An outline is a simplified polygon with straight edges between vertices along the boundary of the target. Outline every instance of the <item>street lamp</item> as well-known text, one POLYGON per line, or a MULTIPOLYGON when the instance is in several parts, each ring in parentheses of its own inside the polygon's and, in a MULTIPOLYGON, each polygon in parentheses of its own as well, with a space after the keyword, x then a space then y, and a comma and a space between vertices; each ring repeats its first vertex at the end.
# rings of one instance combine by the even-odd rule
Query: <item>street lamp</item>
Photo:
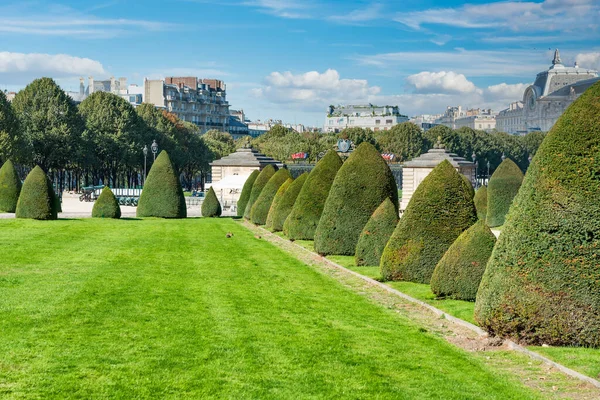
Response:
POLYGON ((489 185, 490 171, 490 163, 488 159, 487 164, 487 175, 488 183, 489 185))
POLYGON ((532 158, 533 158, 531 154, 529 154, 528 159, 529 164, 531 164, 532 158))
POLYGON ((503 151, 501 158, 501 159, 503 162, 506 158, 505 154, 503 151))
POLYGON ((158 146, 155 139, 153 142, 151 146, 151 150, 153 154, 154 158, 154 162, 155 161, 157 152, 158 152, 158 146))
POLYGON ((473 161, 475 165, 475 176, 476 180, 475 185, 475 189, 477 189, 479 185, 478 184, 478 162, 476 158, 476 153, 475 155, 474 150, 471 156, 473 161))
POLYGON ((146 144, 143 149, 144 159, 144 172, 143 185, 145 185, 146 174, 147 168, 147 160, 148 148, 146 144))

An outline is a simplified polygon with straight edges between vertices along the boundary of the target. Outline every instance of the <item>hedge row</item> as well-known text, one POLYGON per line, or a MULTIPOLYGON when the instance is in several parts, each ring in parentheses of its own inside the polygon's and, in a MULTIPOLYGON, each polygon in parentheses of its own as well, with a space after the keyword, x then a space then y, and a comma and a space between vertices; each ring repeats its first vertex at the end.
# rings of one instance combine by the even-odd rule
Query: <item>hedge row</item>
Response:
POLYGON ((280 190, 284 193, 278 193, 273 203, 267 219, 267 228, 275 232, 282 231, 286 220, 290 214, 297 198, 305 183, 309 173, 304 173, 296 179, 292 181, 288 180, 286 183, 290 182, 284 190, 285 183, 280 190))
POLYGON ((505 221, 506 216, 514 198, 518 192, 523 180, 524 175, 518 166, 512 160, 505 158, 500 165, 492 175, 488 183, 487 196, 487 208, 486 221, 488 226, 495 227, 503 225, 505 221))
POLYGON ((271 164, 269 164, 260 172, 253 184, 251 192, 243 214, 244 218, 250 220, 251 216, 251 211, 254 204, 255 203, 264 187, 275 173, 276 171, 275 167, 271 164))
POLYGON ((237 203, 237 217, 243 217, 245 212, 246 206, 249 200, 253 185, 260 172, 259 170, 254 170, 247 179, 243 187, 242 192, 239 199, 237 203))
POLYGON ((274 198, 279 188, 288 179, 292 177, 287 169, 283 168, 276 172, 266 184, 253 205, 251 210, 251 214, 250 218, 251 222, 257 225, 266 225, 266 220, 274 198))
POLYGON ((382 253, 398 222, 399 218, 397 209, 390 199, 386 198, 382 204, 377 208, 363 229, 357 244, 355 254, 355 262, 357 266, 379 266, 382 253))

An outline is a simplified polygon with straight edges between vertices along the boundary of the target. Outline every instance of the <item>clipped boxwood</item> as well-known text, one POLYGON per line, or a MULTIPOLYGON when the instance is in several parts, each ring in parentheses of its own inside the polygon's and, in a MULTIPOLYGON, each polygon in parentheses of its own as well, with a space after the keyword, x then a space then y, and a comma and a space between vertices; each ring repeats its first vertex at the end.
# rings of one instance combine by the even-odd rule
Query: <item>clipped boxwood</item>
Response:
POLYGON ((290 214, 299 194, 303 187, 310 173, 305 172, 288 185, 289 187, 285 191, 278 202, 277 195, 273 203, 267 219, 267 227, 275 232, 282 231, 286 220, 290 214))
POLYGON ((261 192, 265 186, 271 178, 276 172, 275 168, 271 163, 262 170, 255 180, 253 184, 251 192, 243 214, 244 218, 250 220, 252 207, 259 196, 261 192))
POLYGON ((486 219, 488 226, 495 227, 503 225, 505 221, 506 216, 514 198, 518 192, 523 180, 524 175, 518 166, 510 159, 506 157, 492 175, 488 183, 487 196, 488 201, 486 219))
POLYGON ((273 200, 268 214, 266 219, 265 228, 275 232, 273 229, 273 222, 274 218, 275 210, 281 202, 285 193, 288 189, 290 185, 294 182, 294 178, 288 178, 279 188, 273 200))
POLYGON ((187 212, 185 199, 179 178, 176 174, 167 152, 163 150, 156 159, 152 166, 147 178, 140 197, 137 209, 137 217, 186 218, 187 212))
POLYGON ((389 167, 375 147, 369 143, 363 142, 354 151, 340 169, 336 176, 325 204, 323 212, 315 233, 315 251, 322 255, 354 255, 359 237, 364 227, 373 213, 386 198, 390 198, 394 206, 398 209, 398 191, 394 177, 389 167))
POLYGON ((444 254, 461 233, 477 221, 476 212, 471 193, 471 187, 446 159, 436 167, 418 186, 385 249, 380 263, 382 276, 387 280, 401 280, 422 283, 429 283, 434 268, 444 254))
POLYGON ((121 210, 118 201, 109 187, 105 186, 97 200, 95 201, 92 212, 92 218, 108 218, 117 219, 121 217, 121 210))
POLYGON ((201 213, 203 217, 220 217, 222 213, 222 208, 220 203, 213 188, 211 186, 202 204, 201 213))
POLYGON ((513 338, 528 344, 540 344, 600 347, 600 273, 599 262, 600 236, 600 190, 598 146, 600 135, 600 83, 595 83, 570 105, 547 135, 532 161, 522 185, 509 211, 501 234, 486 268, 477 296, 475 318, 481 326, 496 335, 513 338))
POLYGON ((51 181, 40 167, 36 166, 28 175, 25 180, 17 203, 16 214, 16 218, 22 218, 42 220, 53 220, 57 219, 56 196, 53 190, 51 181))
POLYGON ((0 212, 11 213, 15 212, 22 185, 15 168, 11 160, 7 160, 0 169, 0 212))
POLYGON ((285 236, 292 240, 313 240, 316 229, 322 214, 325 203, 336 175, 343 163, 338 154, 334 150, 329 150, 324 157, 320 160, 309 174, 299 194, 290 214, 284 224, 283 232, 285 236))
POLYGON ((439 297, 448 297, 459 300, 474 301, 488 260, 495 244, 496 238, 484 221, 480 220, 461 234, 446 252, 435 268, 430 282, 432 292, 439 297))
POLYGON ((386 198, 382 204, 377 208, 363 229, 356 247, 355 262, 357 266, 379 266, 382 253, 398 222, 398 211, 390 199, 386 198))
POLYGON ((273 201, 278 190, 291 176, 287 169, 283 168, 276 172, 264 187, 252 208, 250 221, 257 225, 265 225, 266 223, 267 217, 273 201))
POLYGON ((476 192, 474 198, 475 208, 476 206, 477 215, 479 220, 486 221, 487 209, 487 187, 482 185, 476 192))
POLYGON ((242 192, 239 199, 237 203, 237 217, 243 217, 246 206, 250 197, 253 185, 260 172, 259 170, 254 170, 247 179, 243 187, 242 192))

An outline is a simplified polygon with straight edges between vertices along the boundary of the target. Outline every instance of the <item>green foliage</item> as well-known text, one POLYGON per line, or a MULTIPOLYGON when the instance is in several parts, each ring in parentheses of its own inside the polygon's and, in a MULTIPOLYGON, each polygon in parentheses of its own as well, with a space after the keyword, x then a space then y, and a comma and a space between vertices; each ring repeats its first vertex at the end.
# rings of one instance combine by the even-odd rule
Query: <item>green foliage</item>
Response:
POLYGON ((459 300, 475 301, 478 288, 485 270, 486 265, 495 244, 496 238, 484 221, 480 220, 471 227, 462 233, 450 247, 436 266, 431 279, 431 290, 439 297, 448 297, 459 300))
POLYGON ((16 212, 16 218, 21 218, 43 220, 53 220, 57 219, 57 211, 55 195, 50 180, 40 167, 36 166, 28 175, 24 181, 17 205, 16 212))
POLYGON ((244 218, 250 220, 251 216, 251 211, 254 204, 258 198, 261 192, 265 186, 271 178, 276 172, 276 170, 274 166, 270 164, 265 167, 259 174, 254 182, 244 213, 244 218))
POLYGON ((335 177, 342 165, 342 162, 338 154, 331 149, 316 165, 309 175, 298 196, 290 214, 284 223, 283 232, 289 239, 296 240, 313 240, 316 229, 320 219, 328 196, 335 177))
POLYGON ((109 187, 105 186, 97 200, 95 201, 92 212, 92 218, 108 218, 117 219, 121 217, 121 210, 118 201, 109 187))
POLYGON ((245 209, 250 197, 253 185, 260 173, 258 170, 254 170, 247 179, 244 185, 239 199, 237 203, 237 217, 243 217, 245 209))
POLYGON ((306 171, 292 182, 288 184, 288 188, 284 189, 285 184, 281 187, 276 196, 271 207, 267 220, 267 228, 275 232, 283 230, 284 223, 291 212, 298 196, 309 175, 306 171))
POLYGON ((436 167, 418 186, 385 249, 381 261, 381 269, 382 277, 387 280, 403 280, 428 284, 435 266, 450 246, 463 231, 475 223, 477 219, 470 186, 446 159, 436 167))
POLYGON ((475 193, 474 199, 474 203, 476 208, 478 219, 484 221, 486 220, 488 199, 487 196, 487 186, 481 186, 475 193))
POLYGON ((213 188, 211 186, 202 204, 201 211, 203 217, 220 217, 222 213, 222 208, 220 203, 213 188))
POLYGON ((386 198, 382 204, 377 208, 363 229, 357 244, 355 258, 355 262, 357 266, 370 266, 379 265, 382 253, 398 222, 398 210, 389 198, 386 198))
POLYGON ((486 222, 488 226, 495 227, 503 225, 507 214, 514 198, 518 192, 523 180, 523 173, 515 163, 507 157, 496 170, 489 180, 487 192, 487 205, 486 222))
POLYGON ((373 130, 366 128, 355 127, 351 128, 345 128, 338 134, 338 138, 343 139, 347 139, 351 140, 354 144, 356 146, 360 145, 361 143, 366 142, 371 144, 377 147, 377 143, 373 134, 373 130))
POLYGON ((281 202, 285 193, 288 189, 291 184, 294 180, 293 178, 288 178, 279 188, 273 200, 268 214, 266 219, 265 228, 275 232, 273 228, 273 222, 275 211, 281 202))
POLYGON ((235 152, 236 148, 234 141, 232 137, 229 133, 219 131, 214 129, 206 132, 202 137, 204 142, 212 154, 212 159, 214 160, 223 158, 231 153, 235 152))
POLYGON ((11 160, 7 160, 0 169, 0 212, 14 213, 16 209, 17 204, 22 185, 14 166, 11 160))
POLYGON ((18 133, 18 122, 11 105, 3 91, 0 89, 0 163, 3 160, 7 160, 10 158, 17 159, 23 155, 23 144, 18 133))
POLYGON ((321 255, 354 255, 359 237, 364 227, 373 213, 385 199, 389 197, 396 208, 398 207, 398 191, 395 180, 387 164, 373 145, 363 142, 350 156, 340 169, 336 176, 324 206, 323 212, 315 233, 315 250, 321 255))
POLYGON ((19 131, 24 143, 24 154, 21 158, 25 164, 38 165, 45 171, 51 168, 63 168, 79 156, 77 151, 83 129, 83 122, 73 102, 51 78, 42 78, 35 80, 17 94, 12 102, 12 106, 19 123, 19 131))
POLYGON ((410 160, 422 154, 425 147, 425 143, 423 138, 422 131, 417 125, 409 122, 394 125, 390 130, 379 131, 376 135, 377 142, 382 152, 395 154, 396 160, 401 162, 410 160))
POLYGON ((251 222, 258 225, 265 225, 270 208, 272 203, 279 188, 287 179, 292 178, 288 170, 283 167, 274 174, 264 187, 259 196, 253 205, 251 211, 251 222))
POLYGON ((600 269, 598 265, 598 250, 600 246, 600 191, 598 146, 600 142, 600 83, 596 83, 585 92, 563 113, 547 136, 536 154, 506 218, 502 233, 488 263, 477 297, 475 317, 481 326, 496 335, 512 337, 525 343, 600 347, 600 269))
POLYGON ((163 150, 156 159, 149 173, 146 181, 138 204, 137 213, 137 217, 181 218, 185 218, 187 214, 186 204, 179 178, 176 174, 167 152, 163 150))

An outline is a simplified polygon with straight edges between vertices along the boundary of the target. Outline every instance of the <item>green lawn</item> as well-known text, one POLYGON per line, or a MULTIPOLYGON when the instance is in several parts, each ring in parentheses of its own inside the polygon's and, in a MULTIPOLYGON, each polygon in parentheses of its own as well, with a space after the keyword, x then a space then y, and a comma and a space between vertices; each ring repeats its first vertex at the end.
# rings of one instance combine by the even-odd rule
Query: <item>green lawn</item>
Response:
POLYGON ((565 347, 542 347, 530 346, 529 349, 537 352, 553 360, 581 373, 596 379, 600 379, 600 349, 565 347))
POLYGON ((143 220, 112 221, 87 219, 44 222, 0 219, 0 398, 229 398, 233 399, 266 398, 522 399, 537 398, 516 378, 485 366, 480 358, 456 348, 389 309, 379 306, 304 264, 229 219, 143 220), (225 238, 226 231, 235 233, 232 239, 225 238))

